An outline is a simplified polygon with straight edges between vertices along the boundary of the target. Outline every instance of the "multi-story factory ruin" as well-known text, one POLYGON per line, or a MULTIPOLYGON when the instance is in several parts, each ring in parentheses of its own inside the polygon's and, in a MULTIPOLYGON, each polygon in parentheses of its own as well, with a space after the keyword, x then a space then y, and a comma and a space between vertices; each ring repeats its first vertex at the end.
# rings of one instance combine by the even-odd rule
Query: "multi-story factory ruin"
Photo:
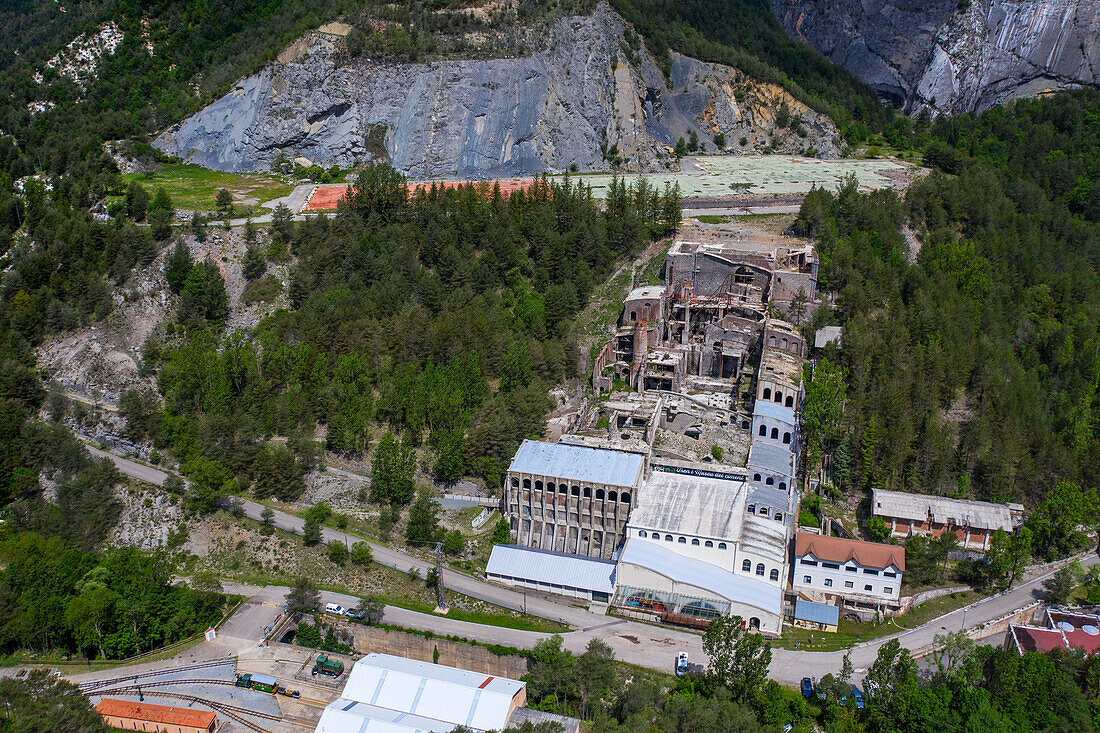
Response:
POLYGON ((616 334, 601 348, 593 365, 592 384, 598 400, 585 419, 555 444, 526 441, 517 453, 505 477, 505 507, 516 546, 495 551, 487 572, 490 577, 511 584, 588 598, 607 598, 622 610, 701 627, 718 615, 738 614, 749 629, 775 634, 782 630, 784 597, 790 588, 790 546, 797 520, 798 413, 802 403, 806 342, 796 326, 779 316, 800 317, 816 295, 817 261, 812 246, 731 242, 705 243, 677 241, 670 248, 664 262, 664 284, 636 287, 625 299, 616 334))

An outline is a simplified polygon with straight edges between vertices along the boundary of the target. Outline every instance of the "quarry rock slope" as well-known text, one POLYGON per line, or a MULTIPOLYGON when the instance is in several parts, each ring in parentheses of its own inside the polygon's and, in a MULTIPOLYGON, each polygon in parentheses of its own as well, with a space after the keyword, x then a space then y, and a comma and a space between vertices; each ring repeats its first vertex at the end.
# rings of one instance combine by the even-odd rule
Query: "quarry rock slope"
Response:
POLYGON ((272 65, 238 83, 228 94, 160 135, 154 143, 165 152, 214 169, 232 171, 263 170, 279 157, 305 164, 342 165, 382 158, 412 178, 454 177, 469 178, 503 177, 569 170, 606 170, 616 156, 627 170, 647 171, 665 167, 676 141, 694 131, 706 150, 716 151, 714 136, 721 132, 731 152, 808 153, 831 158, 839 153, 838 133, 831 119, 801 104, 780 87, 756 81, 739 70, 672 54, 668 80, 640 43, 634 51, 624 38, 625 22, 604 2, 591 15, 566 17, 553 24, 543 49, 527 56, 479 60, 455 58, 419 63, 389 63, 360 58, 341 61, 340 35, 320 29, 291 44, 272 65))
POLYGON ((804 41, 911 112, 956 113, 982 110, 1015 98, 1038 95, 1083 84, 1100 84, 1100 4, 1094 0, 862 0, 771 0, 773 11, 789 34, 804 41))

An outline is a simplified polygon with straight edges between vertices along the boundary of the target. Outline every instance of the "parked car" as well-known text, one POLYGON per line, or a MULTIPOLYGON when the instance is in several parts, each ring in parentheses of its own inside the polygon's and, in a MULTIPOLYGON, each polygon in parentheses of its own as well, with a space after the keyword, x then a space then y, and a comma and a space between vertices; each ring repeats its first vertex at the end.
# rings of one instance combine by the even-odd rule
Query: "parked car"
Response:
POLYGON ((681 651, 677 654, 676 661, 675 672, 678 677, 682 677, 687 674, 689 667, 689 654, 685 651, 681 651))
POLYGON ((344 616, 344 609, 339 604, 333 603, 328 603, 325 607, 325 612, 337 616, 344 616))
POLYGON ((819 681, 815 678, 813 681, 813 686, 816 698, 820 701, 825 701, 827 698, 826 690, 820 687, 819 681))
POLYGON ((864 698, 862 693, 860 689, 856 687, 853 687, 853 695, 856 705, 857 709, 864 709, 864 698))
POLYGON ((363 618, 365 614, 363 612, 353 608, 349 608, 344 610, 344 616, 355 619, 359 619, 363 618))
POLYGON ((801 693, 803 697, 809 699, 813 693, 813 684, 811 678, 806 677, 801 679, 801 693))

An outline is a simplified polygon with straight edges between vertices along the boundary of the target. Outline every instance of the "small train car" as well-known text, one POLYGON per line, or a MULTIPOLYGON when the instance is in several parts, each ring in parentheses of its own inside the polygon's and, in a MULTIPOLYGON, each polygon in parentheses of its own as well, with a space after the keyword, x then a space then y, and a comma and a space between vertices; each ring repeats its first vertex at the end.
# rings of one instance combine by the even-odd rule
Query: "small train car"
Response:
POLYGON ((276 678, 261 674, 246 673, 237 676, 235 686, 273 694, 278 690, 278 682, 276 678))

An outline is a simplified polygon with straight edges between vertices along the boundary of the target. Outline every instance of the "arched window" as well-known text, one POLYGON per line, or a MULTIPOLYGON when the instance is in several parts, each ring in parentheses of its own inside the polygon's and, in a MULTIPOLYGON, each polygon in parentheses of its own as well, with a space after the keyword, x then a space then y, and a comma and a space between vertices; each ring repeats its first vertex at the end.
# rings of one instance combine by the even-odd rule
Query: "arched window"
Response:
POLYGON ((646 538, 648 533, 644 530, 640 530, 638 535, 642 538, 646 538))
POLYGON ((784 432, 782 442, 785 444, 790 444, 791 442, 791 434, 788 430, 787 432, 784 432))
POLYGON ((558 488, 557 489, 558 493, 562 494, 566 494, 568 490, 568 487, 564 484, 558 484, 558 488))
POLYGON ((706 540, 704 546, 707 548, 713 548, 713 542, 710 540, 706 540))
POLYGON ((608 501, 613 502, 617 502, 618 498, 618 495, 616 491, 609 491, 607 495, 608 501))
POLYGON ((769 514, 769 509, 765 506, 760 506, 758 514, 761 516, 767 517, 769 514))
POLYGON ((781 349, 786 350, 788 347, 788 339, 784 337, 780 341, 780 343, 781 349))
POLYGON ((630 320, 632 321, 636 321, 637 319, 637 315, 635 311, 631 311, 630 314, 630 320))
POLYGON ((742 564, 742 571, 748 573, 746 572, 751 572, 751 560, 745 559, 742 564))
POLYGON ((630 504, 631 500, 631 495, 627 492, 623 492, 620 496, 620 501, 624 504, 630 504))
POLYGON ((783 515, 782 513, 777 511, 774 516, 775 521, 783 521, 783 515))
POLYGON ((753 477, 753 480, 758 482, 761 481, 761 474, 757 473, 755 473, 753 477))
POLYGON ((584 487, 583 490, 583 497, 586 498, 591 498, 592 494, 592 489, 589 487, 584 487))
POLYGON ((774 478, 770 476, 765 480, 765 485, 774 485, 774 478))
POLYGON ((530 479, 523 479, 523 488, 526 489, 530 489, 531 487, 531 483, 530 479))
POLYGON ((770 581, 777 581, 779 578, 779 573, 778 569, 772 569, 770 572, 770 581))
POLYGON ((513 488, 518 488, 519 486, 519 481, 517 478, 513 477, 510 481, 513 488))
POLYGON ((759 430, 759 435, 762 437, 766 437, 767 432, 767 428, 765 425, 761 424, 759 430))
POLYGON ((763 393, 762 395, 764 400, 769 400, 771 397, 771 389, 769 388, 764 388, 763 393))
POLYGON ((681 535, 678 539, 678 543, 681 544, 686 544, 686 538, 682 536, 681 535))
POLYGON ((536 479, 535 484, 535 490, 538 491, 542 491, 544 487, 542 481, 536 479))
POLYGON ((779 485, 779 489, 785 491, 787 487, 785 482, 780 482, 779 485))
POLYGON ((776 338, 774 335, 770 335, 769 338, 769 346, 775 347, 776 343, 776 338))
POLYGON ((665 541, 668 542, 672 542, 673 540, 673 536, 669 534, 665 534, 665 541))
POLYGON ((570 490, 571 495, 575 497, 579 497, 580 495, 580 487, 578 486, 572 486, 570 490))
POLYGON ((605 497, 605 493, 603 489, 597 489, 595 498, 598 500, 603 500, 605 497))
POLYGON ((775 393, 775 397, 774 401, 781 404, 783 400, 783 396, 782 392, 777 390, 775 393))
POLYGON ((779 433, 778 428, 774 427, 771 430, 771 439, 778 439, 779 435, 779 433))
POLYGON ((791 396, 787 396, 786 398, 785 405, 788 407, 792 407, 793 409, 793 397, 791 396))
POLYGON ((756 565, 756 574, 763 578, 764 576, 764 563, 758 562, 756 565))
POLYGON ((719 542, 718 547, 719 550, 723 550, 727 549, 727 546, 725 542, 719 542))
POLYGON ((749 620, 749 630, 756 631, 760 630, 760 619, 756 617, 751 617, 749 620))
POLYGON ((698 538, 693 538, 691 542, 692 546, 699 546, 700 542, 698 538))
POLYGON ((750 424, 748 420, 743 420, 741 426, 742 429, 746 430, 750 429, 750 424))

